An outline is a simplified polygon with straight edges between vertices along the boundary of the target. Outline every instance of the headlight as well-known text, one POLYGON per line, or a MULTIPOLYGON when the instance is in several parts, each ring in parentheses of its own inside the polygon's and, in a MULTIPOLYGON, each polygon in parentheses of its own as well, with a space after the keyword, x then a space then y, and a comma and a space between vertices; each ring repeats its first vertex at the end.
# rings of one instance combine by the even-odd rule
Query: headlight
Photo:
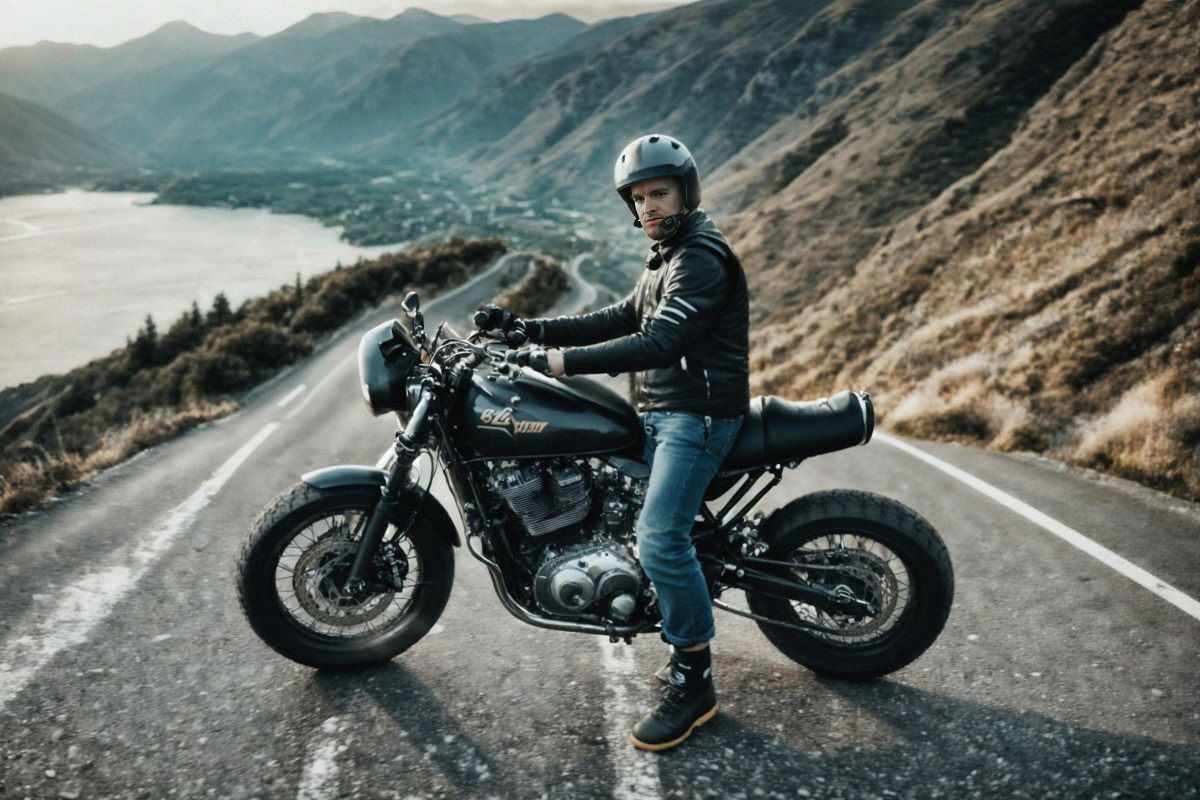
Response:
POLYGON ((419 352, 408 333, 398 321, 392 320, 370 330, 361 338, 358 353, 358 361, 361 390, 368 409, 377 416, 390 411, 398 411, 407 408, 406 383, 420 359, 419 352))

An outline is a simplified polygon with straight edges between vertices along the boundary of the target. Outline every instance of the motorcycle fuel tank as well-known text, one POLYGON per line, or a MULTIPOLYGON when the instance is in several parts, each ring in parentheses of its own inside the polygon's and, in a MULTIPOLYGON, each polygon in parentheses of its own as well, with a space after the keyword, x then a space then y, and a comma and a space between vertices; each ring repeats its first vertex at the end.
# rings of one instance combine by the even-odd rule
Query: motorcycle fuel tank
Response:
POLYGON ((641 427, 634 409, 617 394, 597 382, 581 377, 551 379, 526 369, 515 376, 475 372, 460 398, 460 406, 456 415, 457 439, 478 456, 512 458, 540 456, 604 454, 637 449, 641 441, 641 427))

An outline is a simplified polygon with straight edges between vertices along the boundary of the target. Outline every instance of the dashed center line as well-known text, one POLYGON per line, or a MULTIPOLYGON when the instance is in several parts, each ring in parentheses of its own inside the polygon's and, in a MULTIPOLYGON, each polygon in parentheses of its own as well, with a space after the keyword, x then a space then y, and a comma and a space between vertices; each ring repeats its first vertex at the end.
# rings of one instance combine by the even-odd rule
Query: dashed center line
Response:
POLYGON ((309 745, 305 768, 297 792, 297 800, 326 800, 337 796, 338 766, 336 759, 337 755, 345 750, 347 746, 342 742, 345 725, 340 717, 334 716, 324 721, 309 745))
POLYGON ((611 700, 606 706, 608 750, 615 778, 613 789, 614 800, 656 800, 662 796, 657 755, 635 749, 629 741, 630 732, 637 721, 637 705, 632 702, 627 691, 627 684, 637 671, 631 646, 611 643, 602 638, 598 642, 603 652, 604 678, 611 700))
POLYGON ((277 402, 277 407, 281 408, 285 406, 289 403, 296 397, 302 393, 306 388, 306 384, 300 384, 277 402))
POLYGON ((1100 544, 1013 496, 965 471, 927 453, 901 440, 877 431, 874 438, 898 449, 938 469, 997 502, 1157 595, 1196 619, 1200 621, 1200 602, 1100 544))

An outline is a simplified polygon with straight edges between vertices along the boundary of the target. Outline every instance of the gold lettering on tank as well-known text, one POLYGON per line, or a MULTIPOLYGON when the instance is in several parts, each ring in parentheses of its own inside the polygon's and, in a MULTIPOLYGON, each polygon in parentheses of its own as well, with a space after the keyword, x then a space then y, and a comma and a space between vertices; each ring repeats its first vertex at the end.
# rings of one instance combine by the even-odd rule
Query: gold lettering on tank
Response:
POLYGON ((536 434, 541 433, 547 428, 549 423, 544 421, 522 420, 515 420, 512 408, 505 408, 498 411, 491 409, 484 410, 479 417, 480 422, 492 429, 502 430, 514 437, 519 434, 536 434))

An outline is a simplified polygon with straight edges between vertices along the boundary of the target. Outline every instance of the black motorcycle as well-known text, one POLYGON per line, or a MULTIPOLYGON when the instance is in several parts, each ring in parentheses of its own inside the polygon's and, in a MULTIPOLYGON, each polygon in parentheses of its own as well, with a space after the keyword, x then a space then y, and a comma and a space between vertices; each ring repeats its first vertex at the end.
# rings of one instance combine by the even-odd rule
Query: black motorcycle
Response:
MULTIPOLYGON (((237 569, 239 596, 250 625, 267 644, 293 661, 320 668, 343 668, 387 661, 412 646, 432 628, 450 597, 459 532, 413 466, 424 452, 441 464, 463 520, 467 548, 487 568, 502 605, 520 620, 543 628, 606 635, 614 641, 660 630, 661 618, 655 591, 638 563, 634 530, 650 470, 642 458, 643 432, 633 408, 617 393, 586 377, 550 378, 527 366, 526 350, 511 350, 482 331, 460 339, 444 325, 428 338, 415 292, 402 303, 408 320, 384 323, 364 335, 358 353, 362 393, 372 414, 395 412, 401 421, 392 456, 378 467, 336 466, 310 472, 262 511, 251 527, 237 569)), ((946 547, 929 522, 896 500, 861 491, 822 491, 796 498, 766 517, 748 513, 781 479, 783 470, 809 457, 869 442, 875 421, 869 395, 847 391, 819 401, 799 403, 757 396, 695 520, 693 540, 716 607, 754 619, 768 639, 787 657, 825 676, 864 679, 896 671, 922 654, 941 632, 951 607, 954 576, 946 547), (745 592, 744 608, 721 599, 734 588, 745 592)))

